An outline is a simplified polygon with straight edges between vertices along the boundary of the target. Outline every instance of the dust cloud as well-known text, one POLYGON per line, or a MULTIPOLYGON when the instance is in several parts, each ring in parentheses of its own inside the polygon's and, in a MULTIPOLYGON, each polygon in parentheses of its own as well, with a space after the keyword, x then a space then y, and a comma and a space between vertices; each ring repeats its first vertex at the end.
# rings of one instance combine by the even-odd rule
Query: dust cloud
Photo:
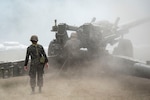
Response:
MULTIPOLYGON (((108 20, 113 22, 118 16, 122 19, 120 23, 127 22, 134 19, 141 18, 149 16, 149 0, 125 0, 127 1, 119 0, 82 0, 84 1, 78 0, 74 1, 64 0, 56 0, 52 2, 51 0, 43 0, 45 1, 37 0, 21 0, 23 1, 17 0, 12 1, 10 0, 1 0, 0 7, 1 14, 0 15, 1 26, 0 29, 1 33, 0 35, 1 39, 0 42, 8 41, 17 41, 26 45, 30 43, 29 39, 32 34, 37 34, 39 37, 39 43, 43 44, 47 46, 54 36, 54 34, 49 34, 52 26, 53 26, 53 20, 56 19, 60 22, 63 22, 72 25, 78 26, 91 21, 92 18, 95 17, 99 20, 108 20)), ((29 84, 29 76, 13 77, 4 79, 0 79, 0 100, 64 100, 150 100, 150 90, 149 83, 150 85, 150 80, 142 78, 126 75, 115 73, 100 64, 98 60, 91 62, 87 62, 83 65, 79 66, 75 66, 67 70, 63 70, 55 69, 50 66, 49 70, 45 72, 44 77, 44 85, 42 93, 38 93, 38 88, 36 88, 36 93, 32 95, 30 94, 31 90, 29 84)), ((135 49, 135 58, 141 58, 145 60, 149 60, 149 49, 146 50, 147 54, 144 49, 138 49, 146 45, 145 48, 149 47, 149 36, 150 31, 149 24, 145 24, 143 25, 131 30, 129 35, 125 36, 132 41, 134 45, 135 49)), ((6 59, 10 57, 8 56, 6 59)))
POLYGON ((7 100, 60 100, 144 100, 149 100, 150 98, 149 94, 150 90, 149 86, 150 82, 148 79, 140 78, 121 74, 113 73, 112 72, 107 70, 101 66, 98 60, 96 60, 92 62, 86 62, 84 65, 80 66, 73 66, 73 67, 66 70, 62 70, 56 69, 51 66, 50 66, 49 70, 45 69, 44 80, 44 85, 42 93, 38 93, 38 88, 36 88, 35 93, 36 94, 30 94, 31 90, 29 84, 29 77, 27 76, 8 78, 4 79, 0 79, 0 99, 7 100))

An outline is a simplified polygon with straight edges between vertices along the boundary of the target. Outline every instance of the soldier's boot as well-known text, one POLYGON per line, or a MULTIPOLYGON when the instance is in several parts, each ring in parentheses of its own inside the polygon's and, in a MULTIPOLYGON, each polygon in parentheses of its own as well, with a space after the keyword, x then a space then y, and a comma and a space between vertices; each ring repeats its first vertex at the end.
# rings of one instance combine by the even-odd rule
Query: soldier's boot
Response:
POLYGON ((32 89, 32 93, 30 94, 34 94, 35 92, 35 87, 31 87, 32 89))
POLYGON ((39 87, 39 93, 43 92, 42 91, 42 87, 40 85, 39 87))

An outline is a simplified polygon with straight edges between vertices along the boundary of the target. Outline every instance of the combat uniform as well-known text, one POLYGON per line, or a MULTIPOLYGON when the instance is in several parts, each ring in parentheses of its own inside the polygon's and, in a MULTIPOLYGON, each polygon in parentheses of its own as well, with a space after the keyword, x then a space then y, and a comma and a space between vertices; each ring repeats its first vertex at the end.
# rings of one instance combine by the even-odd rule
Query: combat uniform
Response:
POLYGON ((43 85, 43 78, 44 68, 44 64, 48 62, 48 59, 42 46, 42 45, 37 44, 33 44, 31 45, 27 48, 27 49, 25 61, 25 66, 27 66, 29 59, 29 55, 31 58, 30 67, 29 74, 30 78, 30 82, 31 88, 34 88, 36 85, 36 74, 37 76, 37 86, 42 87, 43 85), (45 59, 44 63, 41 63, 40 60, 40 58, 43 56, 45 59))
POLYGON ((80 44, 80 40, 79 40, 75 38, 72 38, 66 42, 65 47, 67 51, 69 56, 74 57, 75 57, 79 56, 80 44))
POLYGON ((80 40, 78 39, 77 38, 76 34, 72 34, 71 38, 67 41, 64 47, 65 47, 67 54, 68 58, 69 62, 68 60, 69 64, 74 63, 72 64, 77 63, 78 63, 80 54, 80 40))

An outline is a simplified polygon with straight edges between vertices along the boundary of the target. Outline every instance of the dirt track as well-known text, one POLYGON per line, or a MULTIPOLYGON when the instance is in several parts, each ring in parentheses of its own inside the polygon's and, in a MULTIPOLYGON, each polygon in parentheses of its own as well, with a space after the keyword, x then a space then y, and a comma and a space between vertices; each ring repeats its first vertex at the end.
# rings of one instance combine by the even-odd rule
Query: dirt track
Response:
POLYGON ((78 70, 71 72, 70 70, 68 71, 63 72, 58 75, 57 70, 56 71, 52 71, 52 69, 50 73, 44 75, 44 84, 43 91, 42 93, 38 93, 38 88, 36 88, 36 93, 31 95, 30 93, 31 91, 29 85, 29 77, 27 76, 10 78, 4 79, 0 79, 0 100, 52 100, 150 100, 150 80, 142 78, 134 77, 130 76, 111 73, 112 74, 108 73, 93 71, 90 69, 88 69, 83 71, 78 72, 78 70), (93 73, 89 73, 89 70, 91 72, 93 73))

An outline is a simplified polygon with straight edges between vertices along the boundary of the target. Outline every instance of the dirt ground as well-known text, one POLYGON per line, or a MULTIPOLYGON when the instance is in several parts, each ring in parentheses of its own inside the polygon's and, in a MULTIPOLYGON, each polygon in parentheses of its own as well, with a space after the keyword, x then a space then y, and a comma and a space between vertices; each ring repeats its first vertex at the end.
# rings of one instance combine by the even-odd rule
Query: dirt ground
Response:
POLYGON ((100 71, 92 67, 93 68, 88 68, 73 70, 75 69, 69 69, 65 71, 61 71, 59 74, 59 70, 56 70, 50 69, 50 71, 44 75, 44 85, 42 93, 38 93, 38 88, 36 88, 36 90, 35 94, 31 94, 31 90, 29 84, 29 76, 15 77, 3 79, 0 79, 0 100, 150 100, 150 80, 148 79, 141 78, 125 75, 100 71))

